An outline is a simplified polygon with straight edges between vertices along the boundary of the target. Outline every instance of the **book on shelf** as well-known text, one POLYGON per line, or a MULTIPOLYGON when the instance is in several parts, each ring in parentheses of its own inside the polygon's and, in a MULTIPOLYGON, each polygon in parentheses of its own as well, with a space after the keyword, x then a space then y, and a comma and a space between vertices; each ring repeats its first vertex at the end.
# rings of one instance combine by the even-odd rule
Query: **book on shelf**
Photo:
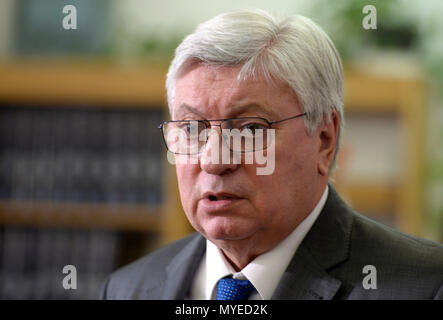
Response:
MULTIPOLYGON (((162 155, 164 151, 158 125, 163 119, 163 108, 108 108, 96 106, 11 105, 3 103, 0 107, 0 201, 21 204, 46 203, 66 204, 74 210, 77 204, 92 204, 106 207, 140 205, 159 206, 163 200, 163 170, 162 155)), ((0 227, 0 299, 97 299, 101 285, 107 276, 120 265, 123 251, 127 250, 122 231, 86 228, 27 226, 10 225, 3 223, 0 227), (77 271, 77 290, 67 290, 61 285, 65 276, 62 272, 65 265, 74 265, 77 271)), ((28 206, 26 214, 33 215, 32 206, 28 206)))

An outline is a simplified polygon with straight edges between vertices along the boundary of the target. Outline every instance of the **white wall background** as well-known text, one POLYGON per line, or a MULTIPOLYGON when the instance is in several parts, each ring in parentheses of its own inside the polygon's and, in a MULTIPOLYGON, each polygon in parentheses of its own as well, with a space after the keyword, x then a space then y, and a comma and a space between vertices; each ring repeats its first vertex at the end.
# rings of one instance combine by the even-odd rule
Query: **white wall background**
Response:
POLYGON ((303 11, 308 5, 308 1, 304 0, 279 0, 275 1, 263 0, 225 0, 221 1, 195 0, 130 0, 122 1, 116 0, 114 8, 114 14, 117 19, 125 22, 125 28, 135 32, 149 34, 153 33, 168 34, 176 34, 178 30, 181 32, 186 33, 194 29, 197 24, 209 19, 220 13, 237 9, 246 9, 259 8, 272 11, 293 13, 303 11))

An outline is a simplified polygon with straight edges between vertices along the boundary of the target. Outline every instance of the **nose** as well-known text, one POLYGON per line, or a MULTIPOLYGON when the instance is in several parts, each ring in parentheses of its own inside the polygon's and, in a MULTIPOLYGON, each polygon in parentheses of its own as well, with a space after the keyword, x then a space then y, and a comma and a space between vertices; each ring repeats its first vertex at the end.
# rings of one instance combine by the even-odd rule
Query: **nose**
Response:
POLYGON ((227 174, 233 172, 239 168, 240 164, 237 165, 238 161, 233 161, 233 154, 224 140, 221 135, 221 129, 218 125, 219 129, 216 130, 210 127, 206 144, 203 150, 200 155, 200 166, 202 170, 210 174, 217 175, 222 175, 227 174))

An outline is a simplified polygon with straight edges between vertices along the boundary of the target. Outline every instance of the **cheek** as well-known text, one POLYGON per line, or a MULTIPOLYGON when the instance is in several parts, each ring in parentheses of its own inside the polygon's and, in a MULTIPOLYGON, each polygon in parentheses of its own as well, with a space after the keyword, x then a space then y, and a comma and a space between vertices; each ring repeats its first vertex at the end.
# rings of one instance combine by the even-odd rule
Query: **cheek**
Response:
POLYGON ((298 177, 312 174, 317 163, 318 155, 316 152, 316 141, 315 137, 310 137, 304 132, 299 132, 295 135, 299 138, 295 140, 291 136, 281 139, 287 142, 277 146, 276 151, 276 169, 280 168, 282 171, 290 174, 289 180, 291 176, 298 177))
POLYGON ((313 146, 313 142, 308 138, 298 142, 291 141, 290 143, 277 145, 275 152, 275 169, 273 174, 269 176, 264 176, 262 183, 267 186, 267 190, 278 190, 278 193, 267 193, 268 201, 274 204, 278 207, 285 203, 289 203, 293 204, 305 191, 309 192, 308 190, 315 179, 317 170, 316 167, 316 159, 315 150, 313 146))
POLYGON ((178 164, 177 162, 176 167, 177 178, 179 189, 180 195, 183 207, 185 211, 189 213, 192 208, 193 202, 193 197, 195 189, 194 187, 196 182, 198 172, 195 165, 183 164, 178 164))

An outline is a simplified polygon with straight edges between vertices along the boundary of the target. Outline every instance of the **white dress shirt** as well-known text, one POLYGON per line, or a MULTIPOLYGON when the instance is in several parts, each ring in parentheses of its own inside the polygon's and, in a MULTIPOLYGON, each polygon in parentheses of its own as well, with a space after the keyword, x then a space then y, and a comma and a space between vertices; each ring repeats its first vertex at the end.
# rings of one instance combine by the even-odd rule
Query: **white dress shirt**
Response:
POLYGON ((213 243, 208 240, 206 242, 206 252, 196 273, 190 292, 189 298, 195 300, 208 300, 216 298, 216 289, 217 283, 220 279, 231 275, 236 279, 247 279, 254 285, 255 289, 249 298, 251 300, 269 300, 276 288, 279 281, 300 244, 316 220, 323 208, 328 196, 328 186, 326 186, 325 191, 314 209, 297 227, 297 228, 275 247, 271 250, 257 257, 240 271, 236 272, 220 250, 213 243))

